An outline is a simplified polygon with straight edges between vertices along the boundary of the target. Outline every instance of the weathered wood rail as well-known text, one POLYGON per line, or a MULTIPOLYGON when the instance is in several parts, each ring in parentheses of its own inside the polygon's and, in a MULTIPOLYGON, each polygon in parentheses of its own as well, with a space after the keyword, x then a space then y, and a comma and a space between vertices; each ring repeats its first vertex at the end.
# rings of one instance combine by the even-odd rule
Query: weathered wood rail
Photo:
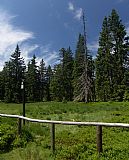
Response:
POLYGON ((31 122, 44 123, 51 124, 51 130, 50 128, 51 138, 51 149, 54 154, 55 148, 55 125, 59 124, 64 125, 74 125, 91 126, 96 126, 97 128, 97 135, 96 133, 97 137, 96 136, 97 149, 98 153, 101 153, 102 151, 102 127, 114 127, 129 128, 129 124, 123 123, 111 123, 95 122, 80 122, 64 121, 58 121, 46 120, 34 119, 30 118, 17 115, 1 114, 0 115, 1 117, 5 117, 16 118, 18 119, 18 132, 19 136, 21 133, 22 124, 22 120, 25 120, 31 122))

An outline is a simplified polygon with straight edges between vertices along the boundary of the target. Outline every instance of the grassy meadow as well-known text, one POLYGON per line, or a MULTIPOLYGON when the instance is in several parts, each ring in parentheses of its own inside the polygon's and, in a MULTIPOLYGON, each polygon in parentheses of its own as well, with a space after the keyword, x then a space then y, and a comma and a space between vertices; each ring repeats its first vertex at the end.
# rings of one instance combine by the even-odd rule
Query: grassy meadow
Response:
MULTIPOLYGON (((0 160, 87 160, 97 160, 98 158, 96 147, 96 127, 84 126, 74 126, 56 125, 56 150, 53 156, 50 149, 50 124, 43 124, 33 123, 27 122, 23 132, 25 132, 25 136, 23 138, 15 137, 14 141, 10 143, 11 147, 8 151, 4 151, 0 153, 0 160), (29 141, 27 143, 27 137, 31 137, 29 141)), ((70 102, 66 103, 58 102, 44 102, 40 103, 26 103, 26 116, 32 118, 52 120, 73 121, 85 121, 106 122, 110 122, 129 123, 129 102, 105 102, 87 103, 89 104, 82 103, 78 103, 70 102)), ((103 127, 103 152, 99 159, 104 160, 125 160, 129 160, 129 150, 128 152, 129 144, 129 129, 103 127)), ((0 135, 2 135, 0 139, 0 145, 2 146, 5 142, 7 138, 6 136, 10 137, 17 133, 17 123, 16 119, 10 118, 4 118, 0 117, 0 135), (1 134, 5 131, 5 135, 1 134)), ((0 113, 15 114, 22 115, 22 104, 7 104, 0 102, 0 113)))

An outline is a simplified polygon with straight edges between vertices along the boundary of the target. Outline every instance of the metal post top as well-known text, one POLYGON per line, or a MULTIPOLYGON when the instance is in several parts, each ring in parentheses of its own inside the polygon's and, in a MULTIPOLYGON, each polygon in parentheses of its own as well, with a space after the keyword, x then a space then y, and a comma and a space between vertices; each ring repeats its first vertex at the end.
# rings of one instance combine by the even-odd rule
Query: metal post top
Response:
POLYGON ((21 89, 24 89, 24 82, 22 80, 21 85, 21 89))

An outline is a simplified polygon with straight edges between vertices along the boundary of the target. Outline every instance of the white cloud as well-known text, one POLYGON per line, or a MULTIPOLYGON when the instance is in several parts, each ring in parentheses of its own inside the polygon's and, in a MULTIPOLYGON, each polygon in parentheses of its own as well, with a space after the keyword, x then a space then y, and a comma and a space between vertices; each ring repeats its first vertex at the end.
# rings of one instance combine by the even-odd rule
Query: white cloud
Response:
POLYGON ((47 67, 49 64, 54 65, 56 63, 58 63, 59 57, 59 56, 58 52, 55 51, 51 49, 51 45, 50 44, 43 46, 40 48, 41 56, 44 60, 47 67))
POLYGON ((38 48, 39 48, 39 45, 35 44, 34 45, 30 45, 27 43, 23 43, 20 48, 21 48, 21 57, 23 57, 26 65, 28 62, 28 60, 29 62, 32 57, 29 56, 29 52, 30 53, 34 51, 38 48))
POLYGON ((68 4, 68 8, 70 11, 74 11, 74 7, 73 3, 69 2, 68 4))
POLYGON ((92 42, 87 45, 88 49, 89 50, 95 52, 98 50, 99 45, 97 41, 94 41, 92 42))
POLYGON ((75 19, 80 20, 82 16, 83 12, 82 8, 80 8, 76 10, 75 15, 75 19))
POLYGON ((30 53, 34 52, 37 48, 39 50, 38 54, 36 56, 36 61, 39 63, 41 60, 43 58, 46 64, 47 65, 57 62, 58 53, 55 51, 50 51, 52 50, 50 46, 51 45, 40 46, 37 44, 31 44, 27 41, 34 38, 35 38, 33 33, 29 31, 26 31, 17 27, 13 25, 13 21, 16 16, 13 16, 6 11, 0 9, 0 69, 1 71, 3 67, 5 63, 5 62, 9 60, 10 56, 15 50, 17 44, 21 45, 20 46, 21 52, 21 57, 23 57, 25 61, 26 65, 28 62, 32 57, 30 57, 30 53))
POLYGON ((129 37, 129 25, 126 29, 126 32, 129 37))
POLYGON ((36 44, 32 45, 27 44, 29 43, 25 43, 21 45, 21 54, 22 52, 21 56, 24 57, 25 63, 27 64, 32 58, 33 57, 28 55, 33 52, 34 52, 35 56, 36 54, 36 60, 38 66, 43 58, 44 61, 46 66, 51 65, 53 66, 55 63, 58 63, 59 56, 58 52, 55 51, 51 49, 51 44, 43 45, 45 46, 40 46, 36 44), (35 53, 34 51, 37 49, 37 50, 35 53))
POLYGON ((80 20, 82 16, 83 12, 82 8, 76 8, 72 2, 69 2, 68 5, 68 10, 72 12, 73 15, 76 20, 80 20))
POLYGON ((5 61, 9 60, 10 56, 10 54, 12 54, 14 52, 15 48, 18 43, 22 43, 34 37, 32 32, 25 31, 19 28, 15 27, 12 23, 12 20, 16 17, 11 15, 8 12, 0 9, 0 68, 1 70, 3 66, 5 61))

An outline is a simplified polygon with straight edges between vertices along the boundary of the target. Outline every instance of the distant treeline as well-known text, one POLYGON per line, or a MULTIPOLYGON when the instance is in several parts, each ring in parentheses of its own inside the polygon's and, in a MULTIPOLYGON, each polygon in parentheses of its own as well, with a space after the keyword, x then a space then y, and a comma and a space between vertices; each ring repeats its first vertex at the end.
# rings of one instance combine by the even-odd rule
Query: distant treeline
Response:
POLYGON ((30 102, 43 101, 54 101, 52 100, 61 101, 84 101, 88 102, 93 101, 118 101, 129 100, 129 53, 128 55, 129 48, 129 44, 128 42, 129 38, 126 32, 125 27, 119 17, 118 13, 113 9, 110 16, 104 18, 100 35, 99 40, 99 46, 96 58, 94 59, 92 58, 92 54, 88 51, 85 37, 83 34, 79 34, 75 54, 71 51, 70 47, 60 49, 59 53, 60 57, 60 63, 55 65, 53 69, 51 66, 46 67, 43 58, 41 61, 39 66, 37 66, 35 54, 29 62, 27 67, 24 62, 24 59, 20 57, 21 53, 18 44, 15 51, 8 62, 5 62, 3 69, 0 73, 0 100, 7 102, 14 102, 18 103, 22 101, 22 95, 21 84, 23 80, 25 83, 25 89, 26 101, 30 102))

